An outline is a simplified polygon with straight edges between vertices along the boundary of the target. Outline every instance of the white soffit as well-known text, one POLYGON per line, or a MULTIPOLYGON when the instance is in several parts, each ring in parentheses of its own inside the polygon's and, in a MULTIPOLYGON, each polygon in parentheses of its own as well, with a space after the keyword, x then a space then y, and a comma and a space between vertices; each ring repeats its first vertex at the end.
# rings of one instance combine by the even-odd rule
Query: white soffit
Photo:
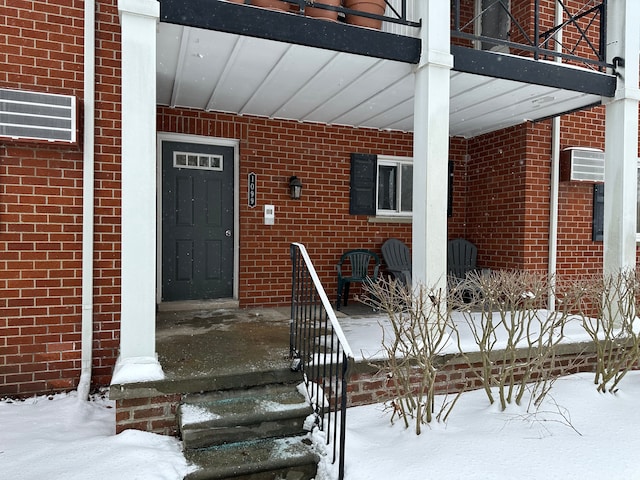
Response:
MULTIPOLYGON (((330 124, 408 131, 413 131, 413 99, 414 83, 413 66, 408 64, 224 33, 160 23, 157 48, 157 98, 159 104, 164 105, 330 124)), ((599 102, 599 96, 452 71, 450 90, 450 135, 471 137, 499 129, 577 109, 599 102)))

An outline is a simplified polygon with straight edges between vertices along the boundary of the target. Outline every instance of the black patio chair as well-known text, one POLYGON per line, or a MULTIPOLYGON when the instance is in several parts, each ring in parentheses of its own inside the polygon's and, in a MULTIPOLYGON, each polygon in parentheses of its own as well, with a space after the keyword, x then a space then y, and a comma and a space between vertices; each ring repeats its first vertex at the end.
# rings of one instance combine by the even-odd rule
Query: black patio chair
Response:
POLYGON ((477 270, 477 248, 474 244, 467 240, 462 238, 457 238, 448 242, 447 251, 447 272, 449 276, 460 281, 466 279, 468 273, 477 270))
POLYGON ((447 264, 448 288, 454 290, 464 303, 470 302, 478 293, 477 285, 468 279, 468 274, 474 272, 478 272, 477 263, 477 248, 474 244, 467 240, 462 238, 457 238, 448 242, 447 249, 447 264))
POLYGON ((388 272, 398 281, 404 285, 410 287, 411 285, 411 276, 412 272, 411 257, 409 249, 401 240, 394 238, 390 238, 384 242, 381 249, 383 258, 388 272))
POLYGON ((347 306, 350 284, 354 282, 365 283, 371 282, 376 283, 381 262, 377 254, 369 250, 363 249, 356 249, 345 252, 341 257, 337 266, 337 281, 338 285, 337 292, 337 301, 336 306, 339 311, 342 298, 345 306, 347 306))

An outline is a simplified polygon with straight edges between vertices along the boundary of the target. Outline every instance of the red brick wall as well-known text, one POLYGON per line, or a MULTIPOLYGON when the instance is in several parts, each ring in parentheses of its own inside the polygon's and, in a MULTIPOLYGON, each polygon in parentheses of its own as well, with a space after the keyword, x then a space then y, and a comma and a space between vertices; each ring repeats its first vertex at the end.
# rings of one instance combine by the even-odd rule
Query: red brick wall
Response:
POLYGON ((449 239, 466 236, 467 195, 468 197, 467 187, 468 162, 467 149, 467 140, 460 138, 452 138, 450 142, 449 160, 453 161, 453 193, 451 210, 452 214, 448 219, 447 231, 449 239))
POLYGON ((169 394, 167 395, 153 397, 145 396, 138 398, 120 399, 116 400, 116 433, 120 433, 125 430, 130 429, 134 429, 166 435, 176 436, 179 429, 177 422, 176 413, 179 405, 182 401, 184 396, 181 394, 169 394))
MULTIPOLYGON (((593 242, 592 237, 593 184, 581 182, 571 182, 561 181, 559 187, 559 199, 558 260, 557 269, 559 275, 592 275, 602 272, 603 252, 603 242, 593 242)), ((583 147, 596 148, 604 150, 604 107, 598 107, 590 110, 564 116, 561 121, 561 149, 572 147, 583 147)))
POLYGON ((94 256, 94 314, 93 377, 96 384, 101 385, 109 384, 119 348, 120 322, 120 297, 121 207, 121 174, 120 169, 121 155, 121 103, 120 78, 121 74, 120 35, 117 0, 99 0, 96 15, 97 26, 96 69, 95 179, 94 256))
POLYGON ((530 270, 547 271, 549 250, 550 202, 551 156, 551 122, 547 121, 526 126, 526 168, 524 188, 525 192, 525 222, 523 234, 523 257, 524 261, 522 268, 530 270))
MULTIPOLYGON (((347 391, 347 406, 351 407, 386 402, 394 400, 394 389, 393 380, 385 377, 384 369, 382 365, 378 368, 371 364, 367 366, 360 364, 356 364, 356 371, 349 380, 347 391)), ((452 394, 482 388, 482 362, 470 364, 457 356, 444 362, 437 373, 434 389, 437 395, 452 394)), ((549 366, 550 376, 557 377, 580 372, 594 372, 597 361, 592 346, 578 345, 580 349, 557 356, 549 366)), ((409 378, 409 386, 417 392, 421 384, 422 377, 417 367, 415 377, 409 378)))
MULTIPOLYGON (((599 15, 590 14, 567 24, 563 30, 563 53, 575 55, 595 61, 598 61, 598 56, 592 47, 599 48, 595 40, 601 24, 599 15), (583 32, 587 34, 590 38, 592 45, 587 44, 583 36, 583 32)), ((564 3, 566 8, 572 15, 585 12, 587 3, 583 0, 570 0, 564 3)), ((580 66, 586 66, 583 62, 567 59, 566 63, 574 64, 580 66)), ((588 5, 589 8, 596 5, 594 1, 593 4, 588 5)), ((566 12, 563 20, 567 20, 566 12)))
MULTIPOLYGON (((586 10, 585 6, 588 2, 584 0, 563 0, 564 7, 563 16, 565 23, 562 34, 562 53, 587 58, 593 61, 598 61, 597 54, 589 43, 584 40, 582 32, 586 32, 590 37, 590 42, 598 48, 597 38, 599 34, 600 22, 599 16, 591 14, 567 23, 569 14, 574 15, 582 13, 586 10)), ((534 23, 535 19, 535 5, 533 0, 511 0, 511 14, 518 24, 517 26, 512 20, 509 40, 513 42, 531 46, 531 39, 535 39, 534 23)), ((538 25, 540 35, 550 31, 556 26, 556 0, 539 0, 538 25)), ((542 37, 538 43, 540 47, 549 50, 556 50, 555 40, 542 37)), ((528 57, 532 57, 534 52, 510 47, 510 53, 528 57)), ((563 61, 585 67, 584 62, 566 59, 563 61)), ((474 2, 470 1, 466 4, 468 8, 474 2)), ((589 3, 588 8, 594 6, 589 3)))
MULTIPOLYGON (((549 241, 551 157, 551 121, 534 124, 525 124, 471 139, 468 144, 466 227, 463 235, 478 245, 478 264, 483 267, 546 271, 548 267, 549 241)), ((559 192, 557 273, 562 276, 593 275, 602 272, 603 243, 592 241, 593 183, 560 181, 559 192)), ((604 148, 604 107, 600 106, 586 111, 566 115, 561 118, 560 148, 575 147, 604 148)))
MULTIPOLYGON (((149 392, 138 391, 141 396, 116 400, 116 434, 131 428, 166 435, 177 435, 179 430, 176 414, 177 408, 186 395, 180 394, 169 394, 161 396, 154 396, 149 392)), ((381 362, 356 363, 353 373, 348 380, 347 393, 347 406, 352 407, 392 401, 394 393, 392 379, 387 378, 384 370, 386 366, 381 362)), ((478 359, 473 359, 471 364, 459 357, 443 359, 443 364, 439 365, 434 387, 437 394, 450 394, 482 388, 482 362, 478 359)), ((555 358, 549 368, 551 376, 561 376, 581 372, 594 372, 597 357, 592 353, 593 346, 578 345, 574 348, 570 347, 555 358)), ((409 386, 417 390, 421 384, 422 376, 418 368, 409 380, 409 386)), ((472 358, 477 355, 471 353, 472 358)))
MULTIPOLYGON (((290 266, 288 246, 292 240, 305 243, 332 300, 335 295, 335 264, 344 249, 366 247, 379 252, 382 242, 393 235, 411 245, 410 223, 370 223, 366 217, 348 214, 349 153, 356 152, 412 156, 411 134, 367 130, 162 108, 158 109, 158 130, 240 139, 240 192, 241 196, 240 305, 284 305, 288 302, 290 266), (247 175, 251 170, 258 175, 258 208, 247 208, 247 175), (298 175, 304 183, 303 199, 295 202, 288 197, 287 182, 290 175, 298 175), (276 225, 264 226, 262 205, 276 205, 276 225)), ((75 387, 79 376, 81 303, 82 147, 68 147, 0 141, 0 395, 28 394, 75 387)), ((546 269, 550 136, 548 122, 511 128, 469 140, 452 139, 450 158, 455 161, 453 215, 448 222, 448 237, 465 236, 479 246, 479 265, 495 268, 546 269)), ((116 0, 100 0, 97 5, 96 138, 94 302, 94 384, 108 384, 119 344, 120 273, 120 42, 116 0)), ((9 0, 0 5, 0 86, 73 95, 83 101, 82 5, 68 0, 37 1, 9 0)), ((602 266, 602 244, 591 241, 592 186, 563 182, 560 187, 559 273, 597 272, 602 266)), ((562 146, 603 146, 603 108, 563 117, 562 146)), ((530 14, 529 3, 515 2, 519 17, 530 14)))
MULTIPOLYGON (((21 395, 73 388, 78 382, 80 363, 82 202, 82 146, 53 146, 0 140, 0 395, 21 395)), ((95 301, 94 382, 103 385, 109 382, 118 344, 119 272, 119 55, 116 0, 98 4, 97 18, 100 28, 98 39, 96 171, 95 301)), ((83 5, 69 0, 39 2, 12 0, 0 5, 0 87, 75 95, 81 106, 83 101, 83 5)))
MULTIPOLYGON (((371 223, 366 216, 349 215, 350 152, 412 156, 412 134, 311 124, 244 116, 210 113, 161 107, 158 116, 158 131, 240 139, 240 263, 239 294, 241 306, 266 305, 286 305, 290 300, 291 267, 289 249, 290 242, 301 242, 305 245, 331 300, 335 300, 336 280, 335 266, 344 251, 354 248, 368 248, 380 254, 381 244, 390 237, 396 237, 411 245, 411 224, 394 222, 371 223), (257 208, 247 207, 247 176, 250 171, 257 174, 257 208), (296 201, 289 198, 288 178, 296 174, 303 182, 302 200, 296 201), (266 203, 275 205, 275 226, 264 226, 263 207, 266 203)), ((453 215, 449 220, 450 234, 462 235, 464 227, 465 203, 465 166, 466 141, 453 138, 450 158, 455 161, 453 215)))
MULTIPOLYGON (((290 271, 289 244, 296 241, 305 244, 331 299, 335 300, 336 288, 335 265, 344 251, 353 248, 367 248, 380 253, 381 244, 389 237, 396 237, 411 245, 411 224, 395 222, 370 223, 366 216, 349 215, 350 154, 354 152, 412 156, 412 134, 310 124, 252 117, 159 108, 158 131, 236 138, 240 140, 240 306, 265 305, 286 305, 290 299, 290 271), (247 174, 254 171, 257 176, 257 208, 247 207, 247 174), (297 175, 303 182, 302 200, 290 200, 287 183, 290 175, 297 175), (266 203, 275 205, 275 226, 263 225, 263 207, 266 203)), ((463 212, 462 201, 458 198, 456 212, 463 212)))
POLYGON ((466 217, 465 237, 478 246, 478 266, 495 269, 504 268, 525 268, 524 239, 526 222, 525 199, 525 191, 527 164, 526 138, 527 132, 526 126, 518 126, 478 137, 469 140, 467 174, 466 217))
MULTIPOLYGON (((510 31, 510 40, 517 43, 527 44, 527 41, 520 28, 524 29, 526 34, 530 39, 533 35, 533 14, 534 12, 532 0, 511 0, 511 13, 520 27, 512 21, 510 31)), ((516 50, 515 53, 512 49, 512 53, 524 56, 532 56, 531 52, 516 50)), ((543 9, 542 4, 540 9, 543 9)))

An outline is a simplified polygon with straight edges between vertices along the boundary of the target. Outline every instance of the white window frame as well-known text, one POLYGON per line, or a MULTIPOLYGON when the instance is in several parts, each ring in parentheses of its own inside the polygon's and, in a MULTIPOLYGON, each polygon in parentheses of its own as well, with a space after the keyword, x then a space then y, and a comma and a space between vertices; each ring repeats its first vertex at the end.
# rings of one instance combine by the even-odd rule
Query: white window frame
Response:
POLYGON ((204 153, 192 152, 175 151, 173 155, 173 167, 181 169, 193 169, 213 171, 224 171, 224 161, 222 155, 204 153), (186 163, 179 163, 179 157, 184 157, 186 163), (190 158, 195 158, 195 164, 188 164, 190 158))
POLYGON ((412 211, 400 211, 402 192, 402 166, 409 165, 413 166, 413 157, 378 155, 376 171, 376 194, 375 198, 376 212, 376 216, 381 217, 399 217, 412 218, 412 211), (393 210, 387 209, 382 209, 378 208, 379 202, 379 193, 380 167, 383 166, 395 166, 397 170, 397 180, 395 204, 397 208, 393 210))

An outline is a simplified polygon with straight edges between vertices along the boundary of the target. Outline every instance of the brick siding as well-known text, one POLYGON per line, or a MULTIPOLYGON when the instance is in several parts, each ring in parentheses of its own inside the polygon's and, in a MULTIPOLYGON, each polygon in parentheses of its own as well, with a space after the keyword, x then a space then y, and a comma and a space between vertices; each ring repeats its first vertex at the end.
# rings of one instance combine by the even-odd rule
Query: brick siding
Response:
MULTIPOLYGON (((239 298, 241 307, 287 305, 290 294, 289 242, 304 242, 332 299, 335 294, 335 265, 343 250, 367 247, 377 252, 386 238, 396 237, 411 245, 411 224, 395 222, 371 222, 367 217, 349 215, 349 155, 354 152, 412 156, 412 134, 352 128, 158 107, 157 131, 240 139, 240 251, 239 298), (258 207, 247 207, 247 173, 257 173, 258 207), (292 174, 300 177, 304 185, 302 200, 290 200, 286 183, 292 174), (263 204, 276 205, 276 223, 272 227, 263 225, 263 204)), ((1 141, 0 146, 0 395, 24 395, 76 388, 80 368, 82 203, 82 147, 1 141)), ((450 139, 450 159, 454 161, 453 216, 448 219, 448 238, 463 236, 478 244, 481 267, 546 270, 548 249, 550 153, 550 121, 533 124, 526 124, 470 139, 450 139)), ((108 385, 119 346, 120 315, 120 136, 120 33, 116 0, 101 0, 97 4, 95 168, 94 305, 93 384, 108 385)), ((37 1, 11 0, 0 3, 0 87, 74 95, 83 103, 83 5, 69 0, 37 1)), ((558 239, 558 273, 574 275, 602 271, 602 243, 591 241, 592 186, 564 181, 560 186, 560 213, 558 239)), ((561 146, 604 146, 604 107, 563 116, 561 146)), ((532 11, 520 0, 514 3, 514 15, 525 20, 532 11)))
MULTIPOLYGON (((387 378, 381 370, 371 365, 357 364, 356 372, 351 378, 347 387, 348 397, 347 405, 351 407, 391 401, 394 397, 392 380, 387 378)), ((468 391, 482 388, 482 382, 480 376, 482 369, 482 363, 475 363, 469 364, 457 356, 444 361, 436 376, 435 389, 436 394, 455 394, 462 391, 468 391)), ((592 349, 572 349, 570 345, 566 350, 573 350, 557 356, 550 370, 551 374, 559 376, 580 372, 594 372, 597 360, 595 354, 591 353, 592 349)), ((419 371, 416 367, 416 376, 410 383, 411 387, 417 390, 420 383, 420 376, 419 371)), ((473 360, 473 353, 469 356, 473 360)), ((515 376, 519 377, 516 371, 515 376)))
POLYGON ((178 428, 176 414, 178 406, 182 400, 182 394, 171 394, 158 396, 122 399, 116 400, 116 434, 128 429, 134 429, 166 435, 176 436, 178 433, 178 428))
MULTIPOLYGON (((178 435, 178 425, 176 415, 177 409, 184 396, 180 394, 159 395, 151 393, 147 394, 140 392, 137 397, 135 393, 126 394, 126 398, 116 400, 116 433, 129 429, 135 429, 167 435, 178 435)), ((393 385, 373 362, 357 363, 347 386, 347 406, 352 407, 387 402, 393 399, 393 385)), ((443 360, 443 365, 437 375, 435 388, 437 394, 455 394, 462 391, 467 391, 483 388, 479 376, 482 366, 480 362, 470 364, 458 357, 453 357, 443 360)), ((595 355, 591 353, 589 348, 582 345, 575 346, 567 345, 562 353, 557 356, 551 369, 552 375, 564 375, 572 373, 595 371, 596 361, 595 355)), ((416 369, 416 378, 410 383, 415 389, 419 384, 420 373, 416 369)), ((473 353, 470 357, 473 363, 473 353)))
MULTIPOLYGON (((56 146, 0 140, 0 395, 23 395, 75 388, 79 377, 80 354, 82 231, 82 181, 83 163, 81 146, 56 146)), ((120 75, 119 32, 116 4, 114 0, 98 2, 96 16, 98 26, 96 70, 96 206, 95 210, 94 315, 95 320, 93 378, 95 385, 109 384, 119 342, 120 228, 120 156, 120 75)), ((0 4, 0 87, 29 90, 77 96, 80 106, 83 100, 83 5, 69 0, 41 2, 13 0, 0 4)))
POLYGON ((290 300, 290 272, 289 243, 298 241, 305 245, 330 296, 335 297, 336 278, 335 265, 344 251, 353 248, 368 248, 380 254, 381 244, 391 236, 411 244, 411 224, 397 222, 371 223, 367 217, 349 215, 350 154, 354 152, 412 156, 412 134, 312 124, 252 117, 172 109, 160 107, 158 118, 158 131, 240 139, 240 254, 239 293, 241 306, 285 306, 290 300), (257 175, 257 206, 251 209, 247 204, 247 179, 249 171, 257 175), (303 183, 302 200, 293 200, 289 197, 288 180, 291 175, 297 175, 303 183), (264 225, 263 210, 265 204, 275 205, 275 225, 264 225))

